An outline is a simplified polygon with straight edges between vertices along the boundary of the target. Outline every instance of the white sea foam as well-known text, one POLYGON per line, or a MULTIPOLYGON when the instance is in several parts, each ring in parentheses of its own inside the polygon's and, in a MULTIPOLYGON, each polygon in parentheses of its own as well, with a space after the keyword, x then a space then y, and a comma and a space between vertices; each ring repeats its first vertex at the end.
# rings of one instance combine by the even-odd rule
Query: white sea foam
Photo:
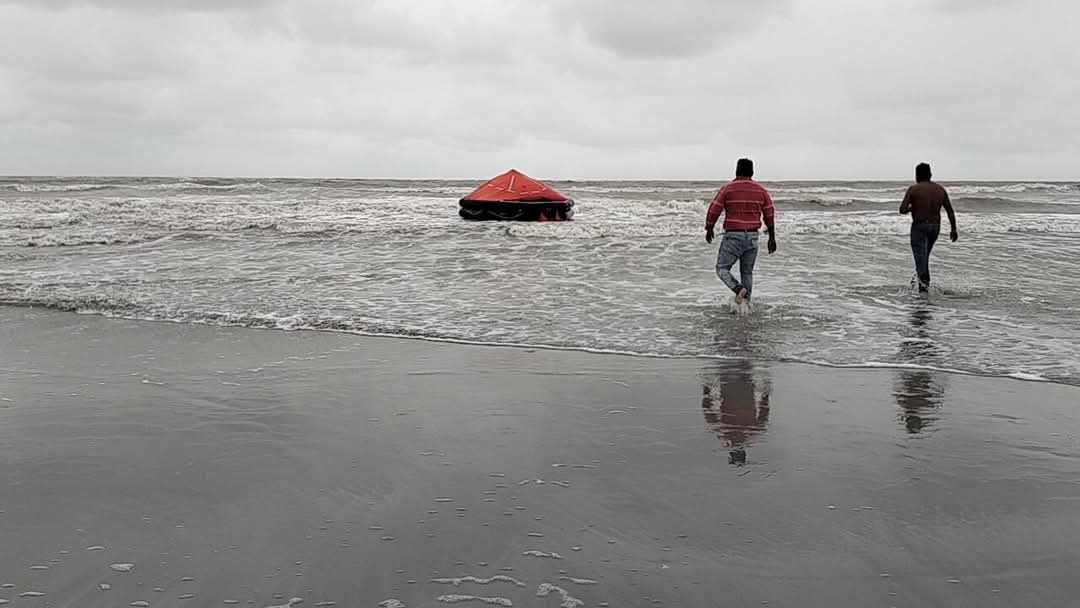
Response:
POLYGON ((570 582, 577 585, 595 585, 599 583, 596 580, 583 578, 578 578, 566 576, 562 576, 559 580, 570 582))
POLYGON ((45 183, 17 183, 11 185, 11 190, 22 193, 55 193, 88 192, 110 189, 112 186, 105 184, 67 184, 45 183))
POLYGON ((553 552, 547 552, 536 550, 531 550, 523 552, 523 556, 540 558, 549 559, 562 560, 563 558, 560 554, 553 552))
POLYGON ((559 594, 561 601, 560 608, 581 608, 585 603, 581 600, 574 597, 566 590, 556 585, 544 582, 540 585, 536 595, 541 598, 546 597, 554 593, 559 594))
POLYGON ((441 595, 436 598, 437 601, 445 603, 451 603, 474 602, 498 606, 502 606, 508 608, 512 608, 513 604, 511 599, 500 597, 490 597, 470 595, 452 594, 441 595))
POLYGON ((467 576, 448 578, 435 578, 430 581, 437 584, 450 584, 454 586, 460 586, 466 583, 473 583, 483 585, 489 585, 493 583, 500 582, 508 583, 520 587, 526 587, 524 583, 512 577, 504 575, 497 575, 487 578, 483 578, 467 575, 467 576))

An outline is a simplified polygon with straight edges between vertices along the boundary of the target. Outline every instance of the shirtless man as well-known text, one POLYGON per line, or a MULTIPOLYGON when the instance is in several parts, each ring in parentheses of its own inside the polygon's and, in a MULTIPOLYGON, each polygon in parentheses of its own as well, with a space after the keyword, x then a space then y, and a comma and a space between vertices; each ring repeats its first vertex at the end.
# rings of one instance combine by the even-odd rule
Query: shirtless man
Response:
POLYGON ((912 214, 912 225, 910 235, 910 243, 915 263, 919 292, 927 292, 930 284, 929 258, 935 243, 939 237, 941 225, 941 209, 945 208, 951 227, 950 238, 953 243, 958 239, 957 225, 954 211, 945 188, 931 180, 932 175, 930 165, 926 163, 919 163, 915 169, 916 183, 908 188, 900 207, 900 214, 912 214))

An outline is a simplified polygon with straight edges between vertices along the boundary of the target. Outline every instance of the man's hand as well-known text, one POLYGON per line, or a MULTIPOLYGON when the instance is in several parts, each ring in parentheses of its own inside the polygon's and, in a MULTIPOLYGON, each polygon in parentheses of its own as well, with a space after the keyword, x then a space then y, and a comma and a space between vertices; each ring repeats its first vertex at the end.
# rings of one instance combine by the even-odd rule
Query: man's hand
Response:
POLYGON ((950 238, 951 242, 957 242, 958 238, 958 232, 956 228, 955 227, 951 229, 950 238))
POLYGON ((711 228, 706 231, 705 239, 707 243, 712 244, 714 239, 714 232, 711 228))
POLYGON ((769 240, 767 245, 769 254, 774 254, 777 250, 777 244, 775 238, 770 236, 769 240))

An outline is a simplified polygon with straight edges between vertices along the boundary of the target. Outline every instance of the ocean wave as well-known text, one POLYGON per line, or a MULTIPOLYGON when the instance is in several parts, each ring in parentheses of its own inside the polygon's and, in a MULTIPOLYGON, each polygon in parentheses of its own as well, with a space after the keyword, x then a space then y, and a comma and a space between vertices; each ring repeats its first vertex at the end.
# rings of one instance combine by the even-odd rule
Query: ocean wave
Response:
MULTIPOLYGON (((870 191, 857 191, 858 196, 831 192, 832 196, 821 194, 796 194, 788 192, 773 192, 772 197, 778 210, 793 209, 797 210, 858 208, 890 210, 898 208, 903 196, 903 191, 887 196, 875 196, 870 191)), ((961 194, 952 196, 953 203, 958 207, 975 211, 986 209, 994 210, 1005 209, 1012 211, 1026 210, 1031 211, 1047 210, 1055 205, 1072 206, 1080 205, 1080 197, 1033 200, 1015 196, 1010 197, 1004 192, 1000 196, 961 194)), ((651 200, 608 198, 601 201, 584 198, 578 200, 580 214, 590 209, 609 209, 619 206, 639 209, 647 207, 653 212, 657 210, 696 211, 704 213, 711 202, 711 198, 689 196, 684 198, 651 200)))
MULTIPOLYGON (((541 239, 699 238, 709 199, 691 184, 681 190, 664 184, 602 185, 608 187, 660 190, 644 199, 629 197, 580 198, 575 221, 565 223, 477 225, 462 221, 457 215, 457 199, 446 196, 415 196, 412 191, 444 186, 441 182, 378 183, 402 191, 375 194, 360 192, 354 197, 349 189, 318 195, 320 180, 265 180, 117 178, 100 187, 139 189, 76 196, 8 197, 0 207, 0 246, 42 247, 138 243, 166 234, 209 233, 241 237, 250 234, 319 240, 359 236, 407 237, 418 233, 485 238, 494 235, 541 239), (214 195, 221 192, 237 193, 236 197, 214 195), (264 196, 260 188, 274 190, 264 196)), ((895 213, 899 198, 891 194, 900 184, 793 184, 787 189, 799 196, 775 192, 781 235, 850 234, 904 234, 909 221, 895 213)), ((976 234, 1080 234, 1080 214, 1061 213, 1077 208, 1057 206, 1070 197, 1022 201, 1019 194, 956 195, 961 232, 976 234)), ((1011 188, 1069 188, 1069 184, 1006 184, 1011 188)), ((335 186, 366 188, 364 181, 343 180, 335 186)))
MULTIPOLYGON (((507 228, 506 233, 511 236, 525 238, 566 239, 699 237, 703 231, 703 220, 653 220, 646 222, 620 222, 594 221, 583 214, 583 219, 562 223, 517 224, 507 228)), ((792 212, 778 216, 777 229, 780 235, 860 234, 900 235, 909 232, 911 219, 892 213, 854 211, 826 213, 792 212)), ((1080 215, 1066 214, 1001 214, 969 215, 959 218, 960 231, 965 234, 995 234, 1022 233, 1045 234, 1080 234, 1080 215)))
MULTIPOLYGON (((659 201, 655 203, 654 208, 669 211, 680 211, 703 212, 707 209, 711 201, 709 199, 697 198, 689 198, 685 199, 668 199, 659 201)), ((629 205, 641 205, 641 202, 634 202, 629 205)))
MULTIPOLYGON (((883 182, 776 182, 764 181, 763 185, 776 195, 800 198, 829 195, 861 197, 887 194, 896 197, 900 197, 911 183, 906 181, 883 182)), ((718 180, 698 182, 626 182, 578 183, 558 184, 562 188, 573 193, 600 195, 606 195, 623 193, 637 195, 661 195, 672 192, 685 193, 700 192, 709 197, 727 182, 718 180)), ((943 182, 950 192, 965 194, 1067 193, 1080 191, 1080 184, 1060 182, 943 182)))
POLYGON ((30 182, 28 183, 12 183, 0 184, 0 190, 12 191, 22 193, 66 193, 89 192, 107 190, 117 187, 111 184, 72 184, 40 183, 30 182))
POLYGON ((173 193, 180 194, 209 194, 255 192, 270 192, 273 188, 259 181, 202 180, 194 179, 183 179, 181 180, 137 182, 120 182, 112 184, 106 187, 113 189, 139 191, 161 194, 173 193))
MULTIPOLYGON (((405 238, 419 234, 479 238, 501 235, 526 239, 578 240, 593 239, 699 238, 703 228, 704 206, 690 201, 678 201, 650 211, 625 209, 609 216, 585 209, 574 221, 545 223, 466 223, 447 213, 423 225, 413 217, 380 219, 367 216, 315 218, 262 216, 219 217, 188 214, 179 217, 133 218, 96 223, 82 216, 42 216, 24 219, 0 229, 0 246, 19 247, 46 247, 132 244, 177 235, 216 235, 220 238, 274 237, 325 240, 368 237, 405 238)), ((778 231, 781 236, 807 236, 832 234, 901 235, 908 233, 910 220, 889 210, 832 211, 790 210, 778 213, 778 231)), ((959 215, 959 225, 962 234, 1080 234, 1080 215, 1060 213, 971 213, 959 215)))
MULTIPOLYGON (((280 234, 284 236, 317 239, 333 239, 351 235, 365 235, 388 236, 417 234, 418 229, 413 225, 387 223, 347 224, 340 222, 306 222, 286 221, 270 218, 263 220, 244 220, 220 222, 198 222, 184 221, 163 223, 152 227, 172 233, 192 233, 241 235, 248 233, 280 234)), ((442 232, 446 227, 432 226, 424 229, 424 235, 442 232)), ((460 224, 453 227, 460 228, 460 224)))
POLYGON ((946 185, 950 193, 963 195, 978 194, 993 194, 1000 193, 1015 194, 1033 192, 1066 193, 1080 191, 1080 185, 1068 183, 1049 183, 1033 182, 1031 183, 1010 183, 968 184, 946 185))
POLYGON ((21 218, 11 222, 10 227, 21 230, 41 230, 79 225, 83 220, 83 216, 67 213, 48 213, 28 218, 21 218))
MULTIPOLYGON (((1020 197, 990 196, 961 194, 950 196, 954 206, 976 211, 991 208, 1007 208, 1011 210, 1025 209, 1032 210, 1046 209, 1056 205, 1072 206, 1080 204, 1080 198, 1075 199, 1057 198, 1050 200, 1026 200, 1020 197)), ((902 199, 902 195, 896 197, 826 198, 813 197, 803 198, 782 198, 778 196, 773 197, 778 208, 782 209, 788 206, 813 208, 818 207, 826 208, 841 207, 898 208, 902 199)))
POLYGON ((893 194, 898 193, 902 196, 907 185, 897 183, 883 184, 871 186, 853 186, 838 184, 825 184, 804 186, 800 185, 790 185, 783 183, 766 184, 770 191, 779 195, 798 195, 817 196, 831 194, 839 194, 843 195, 885 193, 893 194))
POLYGON ((229 184, 217 184, 193 182, 186 182, 181 184, 173 185, 163 184, 161 189, 173 189, 188 192, 240 193, 261 192, 268 192, 272 188, 260 182, 245 182, 229 184))
POLYGON ((161 233, 115 234, 70 234, 45 232, 47 233, 32 234, 25 237, 8 241, 0 240, 0 244, 19 247, 38 248, 67 247, 113 245, 128 245, 148 242, 165 238, 167 234, 161 233))
POLYGON ((5 191, 29 194, 57 194, 88 193, 111 190, 134 190, 150 192, 167 192, 171 191, 195 193, 245 192, 254 191, 270 191, 271 187, 259 181, 201 180, 146 181, 131 180, 107 181, 95 183, 73 183, 32 181, 0 183, 0 191, 5 191))
MULTIPOLYGON (((41 226, 35 226, 36 231, 0 230, 0 246, 37 248, 106 245, 126 245, 143 243, 167 238, 185 240, 220 238, 243 238, 247 235, 258 235, 308 239, 313 241, 338 239, 351 236, 369 236, 388 237, 414 235, 417 231, 416 227, 400 225, 342 226, 319 224, 291 224, 272 221, 256 222, 252 221, 210 224, 189 222, 171 223, 164 226, 149 226, 146 230, 131 232, 120 230, 99 231, 91 230, 78 232, 61 230, 40 230, 41 226)), ((434 227, 423 231, 426 236, 437 234, 449 234, 449 229, 434 227)))
POLYGON ((777 207, 782 209, 788 206, 796 206, 801 205, 810 208, 818 207, 823 208, 860 206, 879 207, 886 205, 898 205, 901 199, 896 197, 862 198, 829 198, 811 197, 800 199, 790 198, 782 198, 774 196, 774 201, 777 207))
MULTIPOLYGON (((846 184, 842 182, 805 185, 778 182, 766 184, 771 191, 788 194, 834 194, 883 193, 899 193, 901 197, 911 182, 864 183, 846 184)), ((1080 191, 1080 185, 1071 183, 1017 182, 1010 183, 1002 182, 989 182, 955 183, 942 182, 951 193, 960 194, 1013 194, 1031 192, 1043 192, 1062 193, 1080 191)))

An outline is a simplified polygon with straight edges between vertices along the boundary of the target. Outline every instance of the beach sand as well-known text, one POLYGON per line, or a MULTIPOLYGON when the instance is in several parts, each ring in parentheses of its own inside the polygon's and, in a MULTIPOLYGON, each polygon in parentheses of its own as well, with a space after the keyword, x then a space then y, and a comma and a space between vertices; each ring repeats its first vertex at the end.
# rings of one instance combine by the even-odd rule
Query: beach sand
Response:
POLYGON ((0 308, 0 586, 0 598, 15 606, 164 606, 281 605, 300 597, 304 605, 371 606, 393 599, 414 608, 475 596, 508 600, 515 606, 1073 606, 1080 595, 1080 388, 916 370, 845 370, 775 362, 663 359, 467 345, 326 333, 267 331, 118 320, 29 309, 0 308))

